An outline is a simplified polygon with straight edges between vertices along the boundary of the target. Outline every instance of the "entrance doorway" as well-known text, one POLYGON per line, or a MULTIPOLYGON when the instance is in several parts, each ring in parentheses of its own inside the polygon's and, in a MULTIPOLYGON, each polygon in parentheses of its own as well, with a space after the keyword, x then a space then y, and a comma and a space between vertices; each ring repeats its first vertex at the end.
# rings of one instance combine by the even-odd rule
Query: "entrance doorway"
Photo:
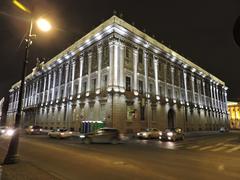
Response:
POLYGON ((168 128, 174 128, 175 126, 175 115, 176 117, 175 112, 172 108, 170 110, 169 108, 168 115, 168 128))

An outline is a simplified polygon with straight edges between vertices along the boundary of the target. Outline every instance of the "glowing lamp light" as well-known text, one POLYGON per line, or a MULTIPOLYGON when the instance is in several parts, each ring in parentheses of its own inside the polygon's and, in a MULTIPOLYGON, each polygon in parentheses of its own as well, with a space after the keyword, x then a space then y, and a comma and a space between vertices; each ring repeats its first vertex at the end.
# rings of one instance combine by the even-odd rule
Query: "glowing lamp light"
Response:
POLYGON ((51 24, 45 19, 41 18, 39 18, 36 22, 37 25, 40 30, 46 32, 50 31, 52 28, 51 24))
POLYGON ((170 100, 167 98, 165 98, 165 101, 168 102, 170 100))
POLYGON ((155 97, 157 98, 155 99, 160 100, 160 97, 158 96, 155 97))
POLYGON ((138 96, 139 92, 138 94, 138 91, 134 91, 134 95, 137 96, 138 96))
POLYGON ((100 94, 100 90, 98 90, 100 89, 96 90, 96 94, 100 94))
POLYGON ((176 102, 176 100, 173 100, 174 105, 176 102))
POLYGON ((80 98, 80 95, 78 95, 77 98, 80 98))
POLYGON ((87 92, 86 94, 87 98, 89 96, 89 92, 87 92))

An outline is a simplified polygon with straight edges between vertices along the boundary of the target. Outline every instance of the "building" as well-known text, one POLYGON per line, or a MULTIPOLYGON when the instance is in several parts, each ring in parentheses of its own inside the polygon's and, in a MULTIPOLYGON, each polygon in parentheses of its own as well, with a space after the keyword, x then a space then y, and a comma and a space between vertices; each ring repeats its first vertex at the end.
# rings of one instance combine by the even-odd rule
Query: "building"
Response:
POLYGON ((228 111, 229 115, 230 127, 232 129, 240 129, 240 103, 238 102, 228 102, 228 111))
MULTIPOLYGON (((44 64, 38 64, 31 74, 26 77, 25 90, 23 101, 23 117, 22 122, 23 126, 30 124, 37 124, 47 128, 66 127, 76 131, 90 131, 103 126, 107 126, 119 128, 121 132, 130 133, 149 127, 155 127, 161 129, 168 127, 181 127, 186 131, 215 130, 228 124, 227 107, 227 88, 224 82, 182 56, 118 17, 113 16, 49 61, 44 64)), ((10 88, 10 99, 8 115, 8 123, 13 125, 17 104, 20 81, 10 88)))

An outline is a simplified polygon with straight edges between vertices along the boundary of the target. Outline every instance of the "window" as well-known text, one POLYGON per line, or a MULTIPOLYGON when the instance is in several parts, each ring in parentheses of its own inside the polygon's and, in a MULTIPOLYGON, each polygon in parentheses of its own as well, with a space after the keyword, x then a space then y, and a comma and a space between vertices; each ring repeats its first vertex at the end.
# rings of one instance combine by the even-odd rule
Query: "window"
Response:
POLYGON ((83 91, 81 92, 85 93, 87 88, 87 82, 83 82, 83 91))
POLYGON ((131 91, 131 78, 130 77, 126 77, 126 91, 131 91))
POLYGON ((126 47, 125 50, 125 56, 126 58, 130 58, 130 51, 129 47, 126 47))
POLYGON ((96 90, 96 79, 92 79, 92 91, 95 92, 96 90))
POLYGON ((143 81, 139 80, 139 93, 142 94, 143 92, 143 81))
POLYGON ((107 75, 104 75, 103 82, 103 88, 106 89, 107 87, 108 78, 107 75))
POLYGON ((151 95, 153 92, 153 85, 151 84, 149 85, 150 93, 151 95))
POLYGON ((143 63, 143 51, 144 50, 140 49, 139 50, 138 62, 141 64, 143 63))

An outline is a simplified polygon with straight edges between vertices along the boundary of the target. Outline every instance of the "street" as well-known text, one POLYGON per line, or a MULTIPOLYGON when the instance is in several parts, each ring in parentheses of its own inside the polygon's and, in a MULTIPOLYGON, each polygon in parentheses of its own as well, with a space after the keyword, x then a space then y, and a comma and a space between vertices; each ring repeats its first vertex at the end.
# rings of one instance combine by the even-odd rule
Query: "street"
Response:
MULTIPOLYGON (((163 142, 156 140, 142 140, 132 139, 116 145, 108 144, 89 144, 91 145, 82 144, 81 141, 75 138, 61 140, 48 138, 46 135, 34 135, 30 136, 23 135, 20 139, 19 152, 21 159, 47 172, 57 179, 97 179, 129 179, 240 179, 239 169, 240 167, 240 159, 239 155, 240 149, 240 145, 239 140, 240 132, 232 132, 228 133, 197 137, 187 137, 184 141, 172 142, 163 142)), ((0 150, 6 150, 8 141, 7 139, 0 138, 0 150)))

